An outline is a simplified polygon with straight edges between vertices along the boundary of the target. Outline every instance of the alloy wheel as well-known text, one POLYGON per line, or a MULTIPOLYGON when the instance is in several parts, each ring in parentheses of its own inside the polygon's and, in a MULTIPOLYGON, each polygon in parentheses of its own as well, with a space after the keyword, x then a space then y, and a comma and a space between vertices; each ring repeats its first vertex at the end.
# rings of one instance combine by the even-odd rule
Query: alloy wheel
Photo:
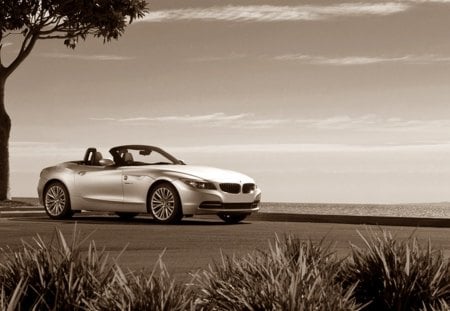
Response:
POLYGON ((155 218, 162 221, 168 220, 173 214, 175 210, 175 206, 176 202, 174 193, 169 188, 165 187, 161 187, 155 190, 151 198, 151 209, 155 218))
POLYGON ((49 214, 56 217, 61 215, 64 211, 66 206, 66 195, 64 190, 60 185, 54 184, 56 185, 53 185, 47 190, 45 198, 45 207, 49 214))

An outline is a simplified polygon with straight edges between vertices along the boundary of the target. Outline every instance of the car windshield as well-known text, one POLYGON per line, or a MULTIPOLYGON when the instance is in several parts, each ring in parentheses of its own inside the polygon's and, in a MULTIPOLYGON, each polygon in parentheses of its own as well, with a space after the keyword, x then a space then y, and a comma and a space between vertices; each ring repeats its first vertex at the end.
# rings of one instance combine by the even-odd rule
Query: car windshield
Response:
POLYGON ((140 147, 136 146, 125 146, 122 148, 114 148, 110 151, 113 155, 116 162, 123 166, 130 166, 153 165, 167 165, 180 164, 180 161, 166 152, 161 149, 154 147, 150 147, 144 146, 140 147))

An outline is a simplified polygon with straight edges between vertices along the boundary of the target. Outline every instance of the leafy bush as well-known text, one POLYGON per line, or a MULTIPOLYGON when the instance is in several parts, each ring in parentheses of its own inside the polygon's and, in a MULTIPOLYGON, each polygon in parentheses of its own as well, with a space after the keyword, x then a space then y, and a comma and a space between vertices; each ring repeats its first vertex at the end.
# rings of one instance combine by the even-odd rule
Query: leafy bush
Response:
POLYGON ((353 246, 350 257, 342 269, 337 280, 342 282, 344 289, 355 285, 354 290, 354 295, 357 301, 362 304, 369 303, 364 310, 448 310, 447 304, 450 300, 450 267, 448 261, 444 259, 442 251, 433 250, 429 241, 427 246, 420 245, 414 236, 402 241, 394 238, 390 233, 383 231, 378 234, 371 231, 368 239, 360 234, 365 243, 365 249, 353 246))
POLYGON ((315 245, 310 241, 304 242, 292 236, 287 236, 281 241, 277 238, 267 251, 258 251, 241 258, 222 256, 222 263, 216 263, 207 270, 197 274, 196 278, 199 288, 196 303, 197 309, 206 310, 358 310, 359 308, 352 297, 352 287, 345 291, 334 281, 339 263, 327 247, 323 247, 322 243, 315 245))

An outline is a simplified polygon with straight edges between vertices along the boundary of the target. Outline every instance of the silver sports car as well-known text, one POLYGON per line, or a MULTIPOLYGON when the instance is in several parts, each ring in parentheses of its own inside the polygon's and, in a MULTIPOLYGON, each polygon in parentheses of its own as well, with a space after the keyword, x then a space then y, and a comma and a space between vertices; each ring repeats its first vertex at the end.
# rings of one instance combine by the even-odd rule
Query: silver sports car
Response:
POLYGON ((258 211, 261 197, 261 192, 252 178, 238 172, 208 167, 188 165, 158 147, 141 145, 124 145, 110 149, 113 160, 103 158, 96 148, 88 148, 82 161, 71 161, 43 169, 41 173, 38 188, 39 199, 49 217, 56 219, 67 218, 82 210, 115 212, 121 218, 131 218, 141 213, 150 213, 158 223, 175 223, 183 218, 197 214, 215 214, 228 223, 240 222, 253 212, 258 211))

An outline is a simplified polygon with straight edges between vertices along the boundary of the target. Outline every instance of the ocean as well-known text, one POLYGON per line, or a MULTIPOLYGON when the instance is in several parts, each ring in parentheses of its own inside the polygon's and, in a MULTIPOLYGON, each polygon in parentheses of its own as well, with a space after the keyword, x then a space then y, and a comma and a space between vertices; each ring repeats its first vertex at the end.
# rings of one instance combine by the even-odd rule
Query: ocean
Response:
POLYGON ((408 217, 441 218, 450 218, 450 202, 433 203, 390 204, 346 204, 324 203, 284 203, 262 202, 260 212, 267 213, 281 213, 304 214, 335 215, 373 216, 408 217))

